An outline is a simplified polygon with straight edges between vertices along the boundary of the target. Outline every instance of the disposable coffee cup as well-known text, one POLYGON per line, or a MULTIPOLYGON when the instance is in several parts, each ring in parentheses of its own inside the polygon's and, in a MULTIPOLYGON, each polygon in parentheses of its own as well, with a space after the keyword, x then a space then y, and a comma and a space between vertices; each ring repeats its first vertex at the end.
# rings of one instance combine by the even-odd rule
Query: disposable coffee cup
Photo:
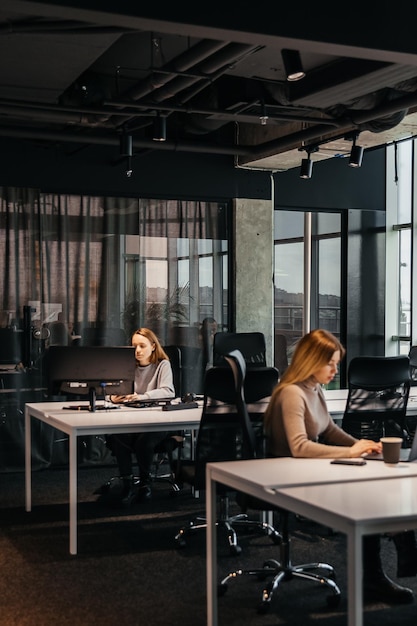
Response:
POLYGON ((400 456, 400 452, 402 444, 402 439, 398 437, 383 437, 379 440, 382 444, 382 449, 383 459, 385 463, 390 464, 395 464, 399 462, 400 456))

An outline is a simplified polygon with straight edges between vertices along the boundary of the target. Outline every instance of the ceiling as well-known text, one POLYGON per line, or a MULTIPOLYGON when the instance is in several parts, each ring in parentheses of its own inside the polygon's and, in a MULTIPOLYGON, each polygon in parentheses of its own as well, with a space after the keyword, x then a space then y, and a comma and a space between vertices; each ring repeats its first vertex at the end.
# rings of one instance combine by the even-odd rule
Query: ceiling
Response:
POLYGON ((114 14, 113 3, 88 1, 36 2, 32 0, 1 0, 0 13, 0 136, 13 137, 73 152, 90 145, 104 144, 117 146, 117 155, 129 153, 119 148, 121 137, 132 136, 132 158, 157 150, 231 155, 238 166, 280 171, 298 167, 309 150, 313 160, 348 156, 356 133, 358 145, 371 148, 417 134, 417 54, 415 34, 404 19, 398 36, 397 14, 382 14, 356 32, 353 19, 328 16, 319 21, 316 14, 306 15, 302 25, 291 20, 296 9, 288 8, 277 26, 261 11, 239 9, 239 15, 211 11, 207 17, 193 16, 191 8, 160 9, 118 6, 123 13, 114 14), (306 77, 298 82, 287 82, 281 54, 281 49, 299 50, 306 77), (166 119, 166 141, 154 141, 152 134, 156 116, 166 119))

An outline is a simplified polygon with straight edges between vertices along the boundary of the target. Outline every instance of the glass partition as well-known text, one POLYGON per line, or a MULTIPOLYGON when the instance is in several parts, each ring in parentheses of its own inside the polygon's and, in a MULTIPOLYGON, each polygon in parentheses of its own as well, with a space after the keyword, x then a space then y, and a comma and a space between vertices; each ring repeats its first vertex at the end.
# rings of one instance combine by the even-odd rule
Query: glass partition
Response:
POLYGON ((208 317, 215 319, 220 330, 229 327, 227 300, 227 273, 229 260, 230 212, 228 203, 44 194, 39 191, 0 189, 0 233, 2 265, 6 270, 0 281, 0 292, 3 326, 23 329, 30 345, 24 365, 35 366, 40 363, 45 349, 56 342, 67 345, 127 345, 135 329, 146 325, 156 332, 162 344, 174 344, 195 349, 192 359, 195 368, 202 348, 201 329, 203 320, 208 317), (29 311, 28 321, 24 315, 25 309, 29 311))

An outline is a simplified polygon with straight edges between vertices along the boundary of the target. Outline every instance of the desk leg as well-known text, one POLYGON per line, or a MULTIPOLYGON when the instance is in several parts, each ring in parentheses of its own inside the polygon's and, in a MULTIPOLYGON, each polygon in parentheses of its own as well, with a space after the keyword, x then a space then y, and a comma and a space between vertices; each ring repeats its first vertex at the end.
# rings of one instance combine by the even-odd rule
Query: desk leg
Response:
POLYGON ((362 567, 362 534, 356 529, 352 529, 347 538, 348 540, 348 626, 363 626, 363 599, 362 580, 363 576, 362 567))
POLYGON ((217 609, 217 538, 216 534, 217 530, 216 521, 216 482, 211 479, 210 469, 207 466, 206 475, 206 517, 207 521, 206 542, 206 574, 207 596, 207 626, 217 626, 218 622, 217 609))
POLYGON ((25 407, 25 507, 27 512, 31 512, 31 506, 32 496, 31 492, 32 488, 31 475, 32 468, 31 439, 31 418, 28 407, 25 407))
POLYGON ((70 554, 77 555, 77 437, 74 433, 69 436, 69 505, 70 509, 69 516, 70 554))

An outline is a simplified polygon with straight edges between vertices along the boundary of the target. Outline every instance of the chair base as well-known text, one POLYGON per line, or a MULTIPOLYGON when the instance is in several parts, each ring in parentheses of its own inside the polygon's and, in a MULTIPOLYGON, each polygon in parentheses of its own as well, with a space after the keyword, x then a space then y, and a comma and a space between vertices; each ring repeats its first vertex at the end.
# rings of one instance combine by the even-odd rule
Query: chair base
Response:
MULTIPOLYGON (((221 518, 216 522, 216 526, 225 530, 227 537, 229 547, 231 555, 238 555, 242 552, 242 548, 238 543, 238 538, 236 529, 244 529, 247 531, 257 531, 262 534, 268 535, 275 544, 281 544, 281 535, 270 523, 254 520, 250 520, 246 514, 239 514, 231 517, 221 518)), ((181 528, 175 537, 176 542, 178 547, 182 548, 186 546, 186 535, 197 530, 207 529, 207 525, 206 518, 202 517, 197 517, 194 522, 190 522, 188 526, 181 528)))
POLYGON ((333 607, 337 606, 340 600, 341 592, 336 582, 330 577, 334 575, 333 567, 321 562, 296 565, 289 564, 285 566, 275 560, 271 559, 264 562, 263 567, 258 569, 246 570, 237 570, 230 573, 219 583, 218 590, 218 595, 221 596, 225 594, 228 588, 228 582, 242 575, 255 575, 260 581, 272 576, 272 580, 264 586, 261 597, 261 601, 257 608, 258 612, 263 614, 269 611, 273 595, 282 582, 286 582, 294 578, 301 578, 325 586, 331 591, 331 595, 327 596, 327 605, 333 607), (314 573, 313 570, 323 570, 327 573, 327 577, 318 573, 314 573))
POLYGON ((174 472, 170 470, 169 471, 159 472, 165 463, 169 466, 169 459, 161 458, 160 457, 154 465, 150 475, 151 482, 162 482, 167 483, 171 486, 172 490, 172 495, 174 495, 181 491, 181 486, 177 483, 176 478, 174 472))
POLYGON ((326 563, 318 562, 296 565, 292 565, 290 557, 290 539, 288 529, 288 516, 285 512, 281 514, 281 522, 280 562, 274 559, 266 560, 261 568, 241 570, 241 569, 230 572, 218 585, 218 595, 222 596, 226 593, 229 581, 243 575, 253 575, 262 581, 272 577, 262 590, 261 602, 258 606, 258 613, 266 613, 269 609, 273 595, 282 582, 287 582, 294 578, 301 578, 325 587, 332 592, 327 598, 327 605, 333 607, 337 606, 340 600, 341 592, 334 579, 335 574, 332 566, 326 563), (314 573, 314 570, 322 570, 323 573, 314 573))
MULTIPOLYGON (((112 492, 116 495, 122 492, 122 477, 118 476, 112 476, 107 482, 103 484, 94 491, 94 495, 105 496, 111 494, 112 492)), ((161 482, 168 483, 172 489, 171 494, 174 495, 181 491, 181 487, 178 485, 172 472, 162 473, 152 472, 150 476, 150 486, 155 482, 161 482)), ((140 481, 139 476, 134 476, 132 482, 133 489, 139 485, 140 481)))

